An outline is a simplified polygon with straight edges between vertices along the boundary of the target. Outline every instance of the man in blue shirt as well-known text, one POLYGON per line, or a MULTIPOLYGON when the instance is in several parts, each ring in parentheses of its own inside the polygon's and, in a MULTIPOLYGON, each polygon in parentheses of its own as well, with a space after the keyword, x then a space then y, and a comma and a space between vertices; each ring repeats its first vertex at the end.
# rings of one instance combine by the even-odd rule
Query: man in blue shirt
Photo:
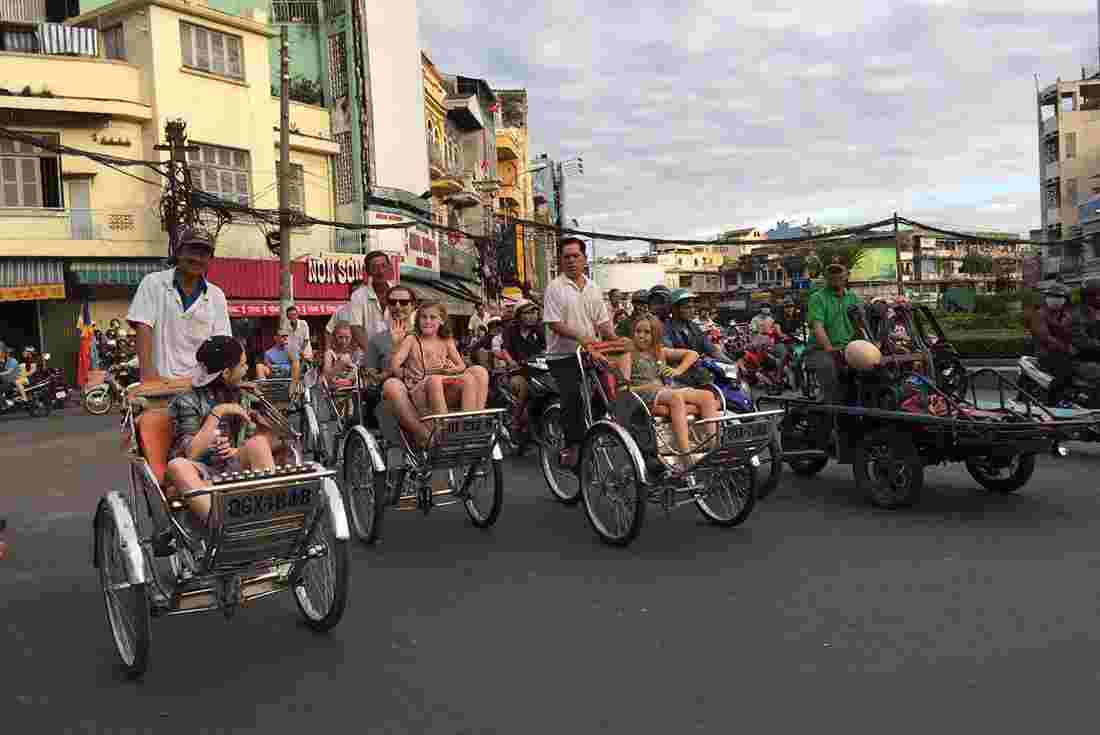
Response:
POLYGON ((274 345, 264 353, 264 363, 257 365, 257 377, 262 380, 272 377, 281 378, 290 377, 292 360, 298 359, 296 355, 292 355, 288 347, 289 331, 282 327, 277 334, 274 345))
MULTIPOLYGON (((17 381, 20 375, 20 370, 18 362, 11 356, 5 343, 0 342, 0 386, 6 387, 10 385, 18 385, 17 381)), ((19 393, 22 400, 26 400, 26 396, 24 391, 20 385, 19 393)))

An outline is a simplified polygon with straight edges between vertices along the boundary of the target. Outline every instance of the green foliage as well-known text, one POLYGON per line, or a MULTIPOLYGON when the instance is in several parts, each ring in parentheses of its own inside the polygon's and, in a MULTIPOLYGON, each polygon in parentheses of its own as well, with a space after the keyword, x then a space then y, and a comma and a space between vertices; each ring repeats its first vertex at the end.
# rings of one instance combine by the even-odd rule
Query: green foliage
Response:
POLYGON ((807 258, 806 265, 810 272, 811 277, 817 277, 822 274, 827 266, 837 259, 850 271, 854 270, 865 257, 865 249, 862 245, 845 242, 841 243, 831 242, 820 242, 815 248, 813 255, 807 258))
MULTIPOLYGON (((323 88, 320 83, 301 76, 291 78, 289 85, 289 98, 294 101, 320 106, 324 106, 324 95, 323 88)), ((272 96, 278 97, 280 93, 278 86, 272 85, 272 96)))
POLYGON ((1019 334, 983 335, 979 333, 951 339, 952 343, 963 357, 1016 357, 1029 351, 1031 344, 1030 335, 1023 333, 1019 334))
POLYGON ((959 272, 967 275, 990 274, 994 272, 994 259, 990 256, 983 255, 976 253, 968 253, 963 259, 959 272))

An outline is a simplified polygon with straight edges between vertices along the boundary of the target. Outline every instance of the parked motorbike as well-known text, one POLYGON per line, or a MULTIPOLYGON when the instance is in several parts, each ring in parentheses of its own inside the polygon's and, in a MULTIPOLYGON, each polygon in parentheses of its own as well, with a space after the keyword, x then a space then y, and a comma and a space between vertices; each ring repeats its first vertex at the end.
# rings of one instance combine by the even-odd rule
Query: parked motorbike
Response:
POLYGON ((50 399, 52 408, 63 410, 74 391, 66 382, 64 372, 58 368, 46 367, 46 363, 52 358, 49 352, 41 355, 41 362, 38 368, 29 378, 29 386, 36 386, 41 383, 46 383, 45 393, 50 399))
POLYGON ((108 413, 114 405, 122 406, 126 387, 139 382, 137 357, 135 356, 128 360, 113 364, 107 371, 106 378, 104 382, 92 387, 85 392, 82 403, 85 410, 94 415, 103 415, 108 413))

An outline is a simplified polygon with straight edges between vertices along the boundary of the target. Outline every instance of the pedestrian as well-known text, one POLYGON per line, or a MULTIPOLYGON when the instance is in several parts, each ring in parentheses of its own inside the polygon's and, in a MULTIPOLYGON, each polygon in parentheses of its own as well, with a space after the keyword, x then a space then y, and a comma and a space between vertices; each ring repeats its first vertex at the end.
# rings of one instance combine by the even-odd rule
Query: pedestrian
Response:
POLYGON ((596 283, 585 276, 586 262, 586 242, 575 237, 566 237, 559 245, 559 275, 548 285, 544 298, 544 322, 548 327, 547 352, 555 357, 547 361, 558 388, 562 407, 562 428, 566 445, 559 459, 563 466, 575 470, 578 449, 586 431, 580 394, 581 376, 575 354, 576 348, 596 342, 599 335, 608 340, 615 338, 607 308, 600 289, 596 283))
POLYGON ((131 303, 127 319, 135 331, 140 380, 144 383, 189 377, 197 366, 196 356, 199 346, 213 336, 232 336, 225 294, 220 288, 206 280, 206 274, 215 250, 215 239, 204 230, 196 227, 182 230, 175 258, 175 266, 167 270, 151 273, 143 278, 131 303))
POLYGON ((286 313, 289 330, 288 341, 290 350, 297 353, 305 360, 313 360, 313 351, 308 323, 300 319, 298 310, 294 305, 287 309, 286 313))

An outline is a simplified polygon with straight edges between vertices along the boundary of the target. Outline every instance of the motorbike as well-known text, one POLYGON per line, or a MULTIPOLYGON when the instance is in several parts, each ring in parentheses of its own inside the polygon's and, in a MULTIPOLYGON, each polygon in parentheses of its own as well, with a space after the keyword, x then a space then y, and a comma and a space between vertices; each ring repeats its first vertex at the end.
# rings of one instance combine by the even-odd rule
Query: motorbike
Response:
POLYGON ((137 357, 135 356, 124 362, 116 362, 108 369, 105 381, 87 390, 83 397, 82 403, 85 410, 94 415, 103 415, 108 413, 114 405, 123 407, 126 387, 139 382, 137 357))
POLYGON ((43 381, 33 384, 28 384, 25 389, 27 396, 25 401, 20 397, 17 387, 11 383, 5 383, 0 389, 0 416, 17 411, 26 410, 31 417, 48 416, 52 409, 52 402, 47 391, 47 383, 43 381))
MULTIPOLYGON (((1043 370, 1037 357, 1024 355, 1018 359, 1018 366, 1020 370, 1019 388, 1025 393, 1045 403, 1046 398, 1053 376, 1043 370)), ((1073 380, 1066 396, 1067 401, 1083 408, 1094 409, 1100 409, 1100 384, 1089 381, 1082 375, 1075 373, 1073 380)))
POLYGON ((51 358, 50 353, 44 353, 41 358, 42 362, 37 370, 29 377, 29 386, 36 386, 41 383, 46 383, 45 393, 50 399, 52 408, 59 409, 64 409, 75 390, 66 383, 63 371, 58 368, 50 368, 45 365, 51 358))
POLYGON ((507 408, 510 413, 503 426, 505 446, 516 456, 522 456, 528 444, 533 441, 539 443, 542 439, 542 415, 547 407, 557 399, 557 390, 544 356, 535 356, 508 370, 493 371, 487 408, 507 408), (521 431, 515 424, 513 417, 517 399, 511 392, 510 377, 517 373, 527 379, 528 387, 528 399, 526 409, 526 429, 521 431))

